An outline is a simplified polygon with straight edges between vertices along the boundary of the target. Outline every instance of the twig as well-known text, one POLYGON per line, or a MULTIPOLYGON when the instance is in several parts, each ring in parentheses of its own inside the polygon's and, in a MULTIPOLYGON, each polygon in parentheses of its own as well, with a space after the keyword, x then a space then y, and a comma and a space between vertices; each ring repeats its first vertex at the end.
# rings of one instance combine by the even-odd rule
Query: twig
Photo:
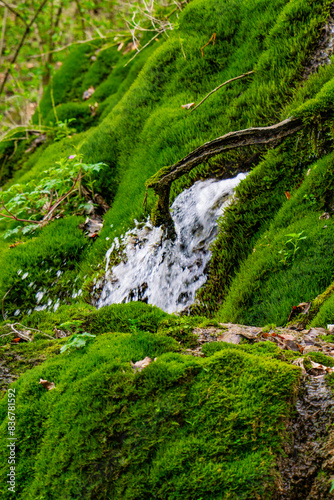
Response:
POLYGON ((143 50, 154 40, 165 31, 159 31, 153 38, 149 40, 149 42, 144 45, 141 49, 136 52, 136 54, 123 66, 125 67, 143 50))
POLYGON ((11 287, 6 293, 3 297, 2 300, 2 314, 4 322, 6 320, 5 315, 4 306, 4 302, 8 294, 9 294, 13 287, 11 287))
POLYGON ((9 333, 2 335, 0 337, 1 338, 8 336, 13 334, 13 332, 9 332, 9 333))
POLYGON ((32 342, 32 338, 31 340, 28 335, 26 335, 23 333, 15 329, 14 326, 17 324, 15 323, 13 324, 9 324, 9 325, 12 329, 15 334, 16 332, 16 335, 26 341, 32 342))
POLYGON ((210 39, 201 49, 202 57, 204 57, 204 54, 203 49, 210 44, 211 40, 212 41, 214 46, 215 44, 216 36, 216 32, 215 34, 214 32, 210 39))
POLYGON ((9 9, 5 6, 3 18, 2 29, 0 45, 0 66, 1 68, 3 52, 5 35, 8 12, 9 9))
POLYGON ((1 2, 7 9, 13 13, 27 26, 28 24, 24 18, 23 18, 19 12, 18 12, 11 6, 6 2, 3 0, 1 0, 1 2))
POLYGON ((244 78, 254 73, 255 73, 255 71, 251 71, 231 79, 227 81, 220 85, 209 93, 202 101, 191 110, 189 114, 193 112, 195 110, 202 104, 203 104, 208 97, 217 91, 224 86, 236 80, 244 78))
MULTIPOLYGON (((38 58, 42 57, 50 53, 55 53, 60 52, 69 48, 77 44, 82 44, 87 43, 101 39, 101 37, 98 37, 87 40, 82 40, 74 42, 59 48, 49 51, 35 55, 33 55, 29 56, 29 59, 38 58)), ((110 38, 110 36, 102 36, 103 40, 104 39, 110 38)), ((115 46, 117 45, 115 42, 115 46)))
POLYGON ((24 43, 26 37, 39 14, 44 7, 48 0, 44 0, 36 11, 32 19, 29 23, 30 24, 24 23, 26 24, 26 28, 22 37, 17 47, 10 66, 7 69, 2 82, 0 90, 0 96, 2 93, 10 73, 10 69, 15 63, 19 53, 24 43))
POLYGON ((78 180, 81 174, 81 168, 79 173, 75 179, 73 184, 69 191, 68 190, 62 197, 58 199, 50 209, 48 212, 40 222, 42 226, 48 223, 51 215, 52 215, 55 210, 63 200, 72 193, 78 180))
POLYGON ((29 336, 16 329, 15 327, 19 326, 26 330, 36 331, 36 332, 40 333, 49 338, 52 340, 55 340, 55 338, 44 332, 40 330, 30 327, 28 327, 24 325, 19 323, 15 323, 11 324, 12 323, 8 323, 3 326, 3 328, 10 328, 12 331, 9 333, 0 336, 0 338, 7 336, 8 336, 14 333, 24 340, 28 341, 32 341, 33 340, 29 338, 29 336))
POLYGON ((14 323, 14 325, 18 325, 26 329, 36 331, 44 335, 53 340, 55 340, 54 337, 51 336, 40 330, 30 327, 28 327, 19 323, 14 323))
POLYGON ((0 213, 0 216, 21 222, 28 222, 34 224, 41 224, 42 221, 29 220, 25 219, 21 219, 16 216, 10 212, 4 204, 3 204, 1 208, 3 208, 7 211, 9 215, 2 213, 0 213))

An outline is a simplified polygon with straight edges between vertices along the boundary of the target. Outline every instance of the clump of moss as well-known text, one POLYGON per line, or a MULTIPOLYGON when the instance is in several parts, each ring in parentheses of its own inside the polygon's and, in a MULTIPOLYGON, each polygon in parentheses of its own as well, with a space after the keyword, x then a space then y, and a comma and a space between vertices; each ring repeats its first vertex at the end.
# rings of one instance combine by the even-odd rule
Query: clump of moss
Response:
POLYGON ((310 352, 307 356, 313 361, 317 363, 321 364, 328 367, 334 367, 334 362, 333 358, 325 355, 324 353, 320 352, 310 352))
MULTIPOLYGON (((293 410, 292 402, 301 369, 273 359, 228 346, 204 360, 170 352, 178 348, 178 343, 167 336, 140 333, 134 334, 114 334, 99 336, 86 350, 58 356, 27 372, 13 385, 16 392, 17 439, 20 444, 16 467, 17 499, 35 499, 43 496, 51 500, 80 496, 87 499, 124 498, 181 498, 186 499, 216 497, 245 499, 254 497, 271 498, 276 486, 275 455, 280 452, 285 436, 285 422, 293 410), (136 362, 146 356, 159 358, 140 373, 134 373, 130 361, 136 362), (54 383, 55 389, 48 391, 39 384, 40 377, 54 383)), ((6 431, 7 400, 0 401, 1 439, 1 461, 4 475, 7 465, 6 431)), ((11 495, 3 484, 1 490, 4 500, 11 495)))

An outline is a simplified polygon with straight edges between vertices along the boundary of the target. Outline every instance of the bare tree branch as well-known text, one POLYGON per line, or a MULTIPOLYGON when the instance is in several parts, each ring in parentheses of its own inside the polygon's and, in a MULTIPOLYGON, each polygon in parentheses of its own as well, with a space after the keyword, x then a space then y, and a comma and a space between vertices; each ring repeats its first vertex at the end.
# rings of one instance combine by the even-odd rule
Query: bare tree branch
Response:
MULTIPOLYGON (((36 11, 32 19, 29 23, 30 24, 26 24, 26 28, 22 37, 18 45, 12 60, 11 65, 15 64, 17 58, 26 38, 30 31, 31 27, 35 21, 41 11, 44 7, 48 0, 44 0, 36 11)), ((10 67, 8 67, 1 85, 0 92, 0 96, 2 93, 10 73, 10 67)))
POLYGON ((220 85, 209 93, 202 101, 191 110, 189 114, 193 112, 195 110, 202 104, 203 104, 208 97, 209 97, 214 93, 224 86, 234 81, 238 80, 255 73, 254 71, 250 71, 250 72, 243 74, 237 77, 231 79, 227 81, 220 85))
POLYGON ((29 26, 28 25, 27 21, 23 18, 19 12, 15 10, 16 9, 3 0, 1 0, 1 4, 3 4, 7 9, 13 13, 27 26, 29 26))
POLYGON ((5 6, 3 18, 2 29, 0 44, 0 68, 2 64, 2 58, 4 46, 4 41, 5 37, 6 27, 8 12, 9 9, 6 7, 5 6))

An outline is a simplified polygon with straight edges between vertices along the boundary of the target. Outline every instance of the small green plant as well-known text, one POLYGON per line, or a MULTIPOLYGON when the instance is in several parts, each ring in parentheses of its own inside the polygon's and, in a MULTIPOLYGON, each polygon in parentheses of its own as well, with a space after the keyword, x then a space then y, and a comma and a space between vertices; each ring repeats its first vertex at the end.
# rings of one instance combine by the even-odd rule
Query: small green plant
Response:
POLYGON ((59 141, 64 138, 67 138, 72 136, 72 134, 76 133, 76 129, 74 128, 69 125, 77 119, 73 118, 68 118, 70 119, 66 119, 63 121, 57 121, 55 125, 52 128, 48 135, 52 137, 54 141, 59 141))
POLYGON ((262 328, 262 332, 265 333, 269 333, 271 329, 272 330, 275 330, 276 328, 276 324, 272 323, 267 325, 266 325, 262 328))
POLYGON ((83 323, 83 321, 81 320, 72 320, 70 321, 65 322, 61 324, 60 324, 59 328, 67 330, 71 330, 70 331, 74 329, 76 333, 85 331, 81 327, 81 326, 83 323))
POLYGON ((69 338, 65 345, 61 347, 60 351, 61 353, 75 349, 80 349, 86 346, 88 342, 89 342, 94 338, 97 336, 84 332, 82 333, 74 334, 70 337, 69 338))
POLYGON ((33 232, 39 227, 43 227, 60 214, 82 214, 86 206, 82 188, 86 188, 93 198, 94 175, 107 165, 103 163, 87 164, 83 163, 82 155, 74 154, 57 162, 50 169, 43 172, 40 182, 31 181, 25 185, 17 184, 0 193, 0 220, 9 220, 18 222, 15 226, 3 234, 5 239, 21 231, 24 234, 33 232))
POLYGON ((317 205, 317 201, 316 197, 312 194, 305 194, 303 197, 303 201, 310 206, 313 207, 317 205))
POLYGON ((139 332, 138 325, 138 320, 132 319, 130 319, 128 320, 129 324, 129 329, 130 327, 131 334, 135 334, 139 332))
POLYGON ((300 248, 299 243, 303 240, 307 239, 307 237, 301 235, 305 232, 303 231, 299 233, 293 233, 285 235, 289 238, 284 244, 284 247, 278 252, 281 257, 281 264, 285 266, 294 261, 296 254, 300 248))

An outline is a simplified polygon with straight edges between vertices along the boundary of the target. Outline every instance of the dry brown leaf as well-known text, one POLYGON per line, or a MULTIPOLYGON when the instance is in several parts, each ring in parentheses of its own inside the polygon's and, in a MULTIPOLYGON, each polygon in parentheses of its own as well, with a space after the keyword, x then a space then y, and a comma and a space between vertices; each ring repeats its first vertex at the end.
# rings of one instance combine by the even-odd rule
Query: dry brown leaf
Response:
POLYGON ((195 105, 194 101, 193 103, 189 103, 184 105, 181 105, 181 108, 185 109, 189 109, 195 105))
POLYGON ((90 86, 88 90, 84 91, 82 98, 83 100, 87 100, 88 99, 92 96, 95 91, 94 87, 90 86))
POLYGON ((138 361, 135 363, 134 364, 131 360, 131 365, 135 373, 138 371, 139 372, 141 371, 152 362, 152 359, 148 357, 146 357, 142 360, 138 361))
POLYGON ((51 390, 55 388, 55 384, 52 382, 50 382, 46 380, 40 379, 39 384, 40 384, 45 388, 50 391, 51 390))

